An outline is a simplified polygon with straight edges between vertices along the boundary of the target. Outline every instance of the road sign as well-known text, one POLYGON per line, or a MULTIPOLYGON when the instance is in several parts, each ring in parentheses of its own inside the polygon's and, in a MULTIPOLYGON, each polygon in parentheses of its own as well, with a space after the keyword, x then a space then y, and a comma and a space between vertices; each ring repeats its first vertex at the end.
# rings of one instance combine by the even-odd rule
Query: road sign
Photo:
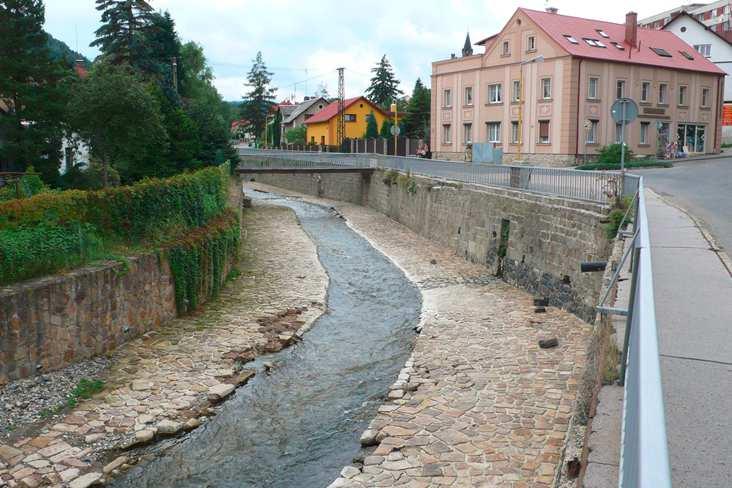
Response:
POLYGON ((390 131, 392 135, 398 136, 399 134, 400 136, 400 127, 398 126, 392 126, 390 131))
POLYGON ((620 98, 614 102, 611 108, 611 113, 613 118, 616 123, 629 123, 636 119, 639 113, 637 104, 631 98, 620 98))

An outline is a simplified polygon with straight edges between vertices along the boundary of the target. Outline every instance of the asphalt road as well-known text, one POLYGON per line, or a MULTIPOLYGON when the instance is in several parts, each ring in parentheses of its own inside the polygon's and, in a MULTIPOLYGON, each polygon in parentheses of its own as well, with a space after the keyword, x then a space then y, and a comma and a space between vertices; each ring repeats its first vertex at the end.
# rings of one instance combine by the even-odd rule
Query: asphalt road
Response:
POLYGON ((720 246, 724 247, 727 254, 732 256, 732 156, 714 159, 678 163, 672 168, 633 170, 633 172, 644 176, 646 185, 661 195, 668 198, 690 212, 694 217, 701 218, 720 246))

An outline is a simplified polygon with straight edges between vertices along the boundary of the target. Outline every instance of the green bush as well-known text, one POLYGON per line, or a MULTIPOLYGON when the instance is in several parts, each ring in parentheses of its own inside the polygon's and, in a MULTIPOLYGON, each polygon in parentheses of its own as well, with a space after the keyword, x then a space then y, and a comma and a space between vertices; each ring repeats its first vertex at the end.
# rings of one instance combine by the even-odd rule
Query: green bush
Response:
MULTIPOLYGON (((598 154, 597 163, 615 163, 619 164, 621 159, 621 144, 617 143, 604 146, 599 150, 598 154)), ((628 148, 626 143, 625 154, 625 160, 628 161, 632 159, 633 155, 632 151, 628 148)))
MULTIPOLYGON (((674 166, 670 161, 648 160, 634 160, 632 161, 626 161, 624 165, 626 169, 643 168, 669 168, 674 166)), ((585 164, 575 167, 579 170, 620 170, 620 162, 614 163, 593 163, 585 164)))
POLYGON ((43 182, 39 174, 35 172, 33 166, 28 166, 24 174, 19 180, 16 187, 16 182, 11 182, 0 189, 0 202, 12 200, 20 198, 28 198, 43 192, 48 191, 48 187, 43 182))

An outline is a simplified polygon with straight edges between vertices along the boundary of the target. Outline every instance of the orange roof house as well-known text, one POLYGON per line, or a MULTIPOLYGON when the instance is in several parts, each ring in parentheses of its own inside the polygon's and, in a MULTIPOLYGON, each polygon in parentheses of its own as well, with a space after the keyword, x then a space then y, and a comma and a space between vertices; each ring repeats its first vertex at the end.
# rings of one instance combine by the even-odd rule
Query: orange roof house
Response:
MULTIPOLYGON (((344 117, 345 121, 345 137, 355 139, 364 137, 366 130, 366 118, 372 111, 380 129, 385 120, 390 117, 390 113, 362 96, 345 99, 344 117)), ((337 139, 338 101, 328 105, 322 110, 304 121, 307 128, 306 139, 308 143, 324 145, 337 145, 337 139)))

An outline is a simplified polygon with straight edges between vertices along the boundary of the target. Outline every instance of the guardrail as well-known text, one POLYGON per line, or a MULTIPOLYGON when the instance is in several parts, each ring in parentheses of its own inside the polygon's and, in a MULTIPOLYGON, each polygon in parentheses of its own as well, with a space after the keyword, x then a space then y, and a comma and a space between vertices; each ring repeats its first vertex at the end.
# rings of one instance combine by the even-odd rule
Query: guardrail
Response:
POLYGON ((628 212, 621 223, 617 238, 633 237, 616 269, 607 291, 600 301, 598 307, 601 312, 626 315, 626 325, 621 365, 620 382, 624 387, 624 395, 619 475, 619 488, 671 488, 671 482, 663 396, 662 392, 658 340, 658 330, 656 320, 650 245, 644 186, 642 176, 624 175, 624 196, 634 191, 632 207, 634 211, 632 234, 623 229, 623 223, 627 220, 628 212), (627 311, 605 307, 604 304, 629 255, 631 274, 631 288, 627 311))
POLYGON ((514 188, 534 193, 551 195, 603 204, 609 204, 622 189, 619 173, 596 171, 579 171, 570 169, 486 164, 455 161, 445 161, 428 159, 371 154, 294 152, 277 150, 263 150, 244 148, 240 150, 241 159, 270 164, 275 160, 287 160, 292 167, 314 167, 313 164, 391 169, 431 177, 438 177, 470 184, 514 188))

